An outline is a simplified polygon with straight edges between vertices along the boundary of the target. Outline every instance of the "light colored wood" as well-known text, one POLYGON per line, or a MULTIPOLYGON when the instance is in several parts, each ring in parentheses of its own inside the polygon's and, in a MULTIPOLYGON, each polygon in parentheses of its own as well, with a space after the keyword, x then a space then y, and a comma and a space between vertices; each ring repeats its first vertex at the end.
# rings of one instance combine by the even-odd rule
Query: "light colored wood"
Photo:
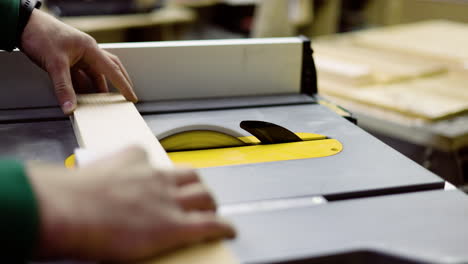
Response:
POLYGON ((102 93, 104 94, 96 94, 80 95, 78 98, 78 106, 74 113, 73 122, 74 127, 80 147, 93 152, 98 152, 120 149, 129 145, 137 145, 145 149, 149 156, 150 161, 155 168, 165 168, 172 167, 172 164, 163 148, 143 119, 132 102, 127 102, 122 95, 118 94, 102 93))
POLYGON ((417 55, 429 59, 434 59, 445 62, 456 64, 461 68, 468 60, 468 24, 459 23, 441 20, 434 20, 404 25, 400 25, 372 30, 367 30, 354 35, 353 41, 359 45, 384 50, 391 50, 399 52, 403 54, 417 55))
MULTIPOLYGON (((445 64, 437 61, 424 59, 416 56, 406 55, 389 51, 384 52, 378 49, 360 47, 355 45, 350 41, 351 37, 346 36, 331 38, 313 43, 314 52, 318 58, 326 58, 346 64, 362 65, 368 68, 375 83, 390 83, 415 78, 434 75, 447 72, 448 68, 445 64)), ((319 73, 323 69, 316 67, 319 73)))
POLYGON ((336 33, 338 28, 339 16, 341 9, 341 0, 333 0, 321 1, 321 4, 317 6, 317 1, 309 0, 265 0, 258 2, 254 16, 254 22, 252 32, 252 37, 281 37, 297 35, 299 32, 307 36, 325 35, 329 34, 336 33))
POLYGON ((288 11, 289 19, 294 26, 297 27, 307 26, 313 23, 314 17, 314 5, 313 0, 289 0, 288 5, 288 11))
MULTIPOLYGON (((152 165, 156 168, 171 168, 172 164, 163 148, 136 108, 133 103, 126 101, 122 95, 118 94, 107 94, 96 94, 80 95, 78 98, 78 106, 74 113, 73 120, 73 125, 80 147, 90 151, 107 152, 121 148, 130 145, 137 145, 143 147, 148 153, 152 165)), ((220 241, 216 242, 201 244, 165 255, 145 263, 158 264, 209 264, 213 263, 228 264, 238 264, 239 262, 230 250, 220 241)))
POLYGON ((252 33, 252 37, 256 38, 269 37, 281 37, 292 36, 295 34, 295 30, 289 20, 288 11, 288 2, 284 0, 269 0, 267 1, 261 1, 257 6, 255 10, 253 26, 252 33))
POLYGON ((336 59, 332 57, 324 56, 320 53, 315 53, 314 59, 317 70, 318 80, 329 79, 357 86, 371 84, 375 83, 372 73, 370 68, 363 64, 346 62, 342 60, 336 59))
POLYGON ((468 97, 466 80, 450 75, 441 75, 432 77, 416 79, 404 82, 382 85, 373 85, 365 87, 358 87, 323 79, 319 81, 319 92, 330 95, 372 106, 378 107, 403 114, 409 117, 420 118, 429 121, 434 121, 448 118, 456 115, 460 115, 468 111, 468 97))
POLYGON ((177 251, 163 257, 139 263, 140 264, 215 264, 239 264, 239 261, 235 258, 230 250, 221 242, 212 242, 210 243, 200 244, 186 249, 181 251, 177 251))
POLYGON ((343 64, 359 65, 368 66, 375 82, 367 85, 359 82, 359 76, 346 79, 343 72, 337 77, 326 73, 327 69, 321 69, 318 63, 319 88, 322 93, 341 98, 369 106, 377 107, 413 118, 418 118, 428 121, 434 121, 451 118, 456 115, 462 115, 468 111, 468 80, 467 76, 468 46, 468 25, 446 21, 430 21, 406 25, 402 25, 370 30, 339 36, 327 37, 315 42, 313 48, 319 59, 326 58, 335 60, 343 64))

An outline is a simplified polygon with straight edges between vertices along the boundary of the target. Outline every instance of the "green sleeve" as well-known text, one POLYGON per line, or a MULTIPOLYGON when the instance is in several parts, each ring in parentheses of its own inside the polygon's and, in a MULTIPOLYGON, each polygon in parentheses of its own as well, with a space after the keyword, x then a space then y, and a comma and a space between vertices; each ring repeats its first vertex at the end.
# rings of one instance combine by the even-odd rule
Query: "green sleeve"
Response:
POLYGON ((0 161, 0 252, 2 252, 0 259, 1 262, 11 260, 5 263, 18 263, 26 261, 30 257, 37 238, 39 225, 38 206, 37 206, 34 193, 26 175, 24 166, 20 162, 14 161, 0 161))
POLYGON ((18 25, 19 11, 19 0, 0 0, 0 50, 5 50, 9 51, 14 50, 15 46, 18 25))

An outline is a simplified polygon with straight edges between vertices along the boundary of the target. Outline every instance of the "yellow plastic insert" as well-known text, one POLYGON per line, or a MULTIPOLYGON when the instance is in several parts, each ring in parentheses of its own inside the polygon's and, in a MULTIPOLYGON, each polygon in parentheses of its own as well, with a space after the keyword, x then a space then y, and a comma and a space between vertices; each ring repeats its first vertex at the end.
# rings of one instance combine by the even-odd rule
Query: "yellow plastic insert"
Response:
POLYGON ((170 152, 168 154, 173 163, 189 165, 195 168, 200 168, 235 165, 259 163, 301 159, 305 159, 323 157, 334 155, 340 152, 343 148, 342 144, 337 139, 327 139, 322 135, 306 133, 296 133, 305 141, 289 143, 273 144, 264 145, 259 143, 255 137, 246 137, 238 138, 247 143, 246 146, 197 150, 170 152))
MULTIPOLYGON (((170 159, 176 164, 182 164, 191 166, 195 168, 200 168, 259 163, 292 160, 315 158, 331 156, 337 154, 342 151, 343 147, 341 143, 335 139, 328 139, 323 135, 308 133, 295 133, 304 141, 288 143, 274 144, 261 144, 257 138, 252 136, 237 138, 246 145, 231 147, 223 147, 223 142, 218 148, 195 150, 168 152, 170 159)), ((65 162, 66 168, 71 168, 75 167, 75 158, 72 154, 65 162)), ((193 133, 187 133, 186 136, 193 140, 193 133)), ((180 140, 184 140, 181 134, 180 140)))

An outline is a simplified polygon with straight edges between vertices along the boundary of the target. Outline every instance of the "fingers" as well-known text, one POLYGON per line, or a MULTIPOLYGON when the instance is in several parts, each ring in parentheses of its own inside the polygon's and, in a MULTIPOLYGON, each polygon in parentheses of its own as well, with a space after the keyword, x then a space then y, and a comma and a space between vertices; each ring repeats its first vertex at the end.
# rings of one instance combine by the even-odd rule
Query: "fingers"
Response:
POLYGON ((86 73, 82 70, 74 67, 71 71, 72 81, 73 86, 76 93, 92 93, 93 91, 93 87, 92 82, 86 73))
POLYGON ((184 235, 183 237, 185 243, 190 244, 209 240, 213 240, 221 238, 234 238, 236 234, 233 226, 225 220, 211 213, 202 213, 194 212, 186 215, 184 220, 183 227, 181 230, 184 235))
POLYGON ((199 210, 202 211, 216 211, 216 204, 214 199, 207 188, 202 184, 191 184, 186 186, 179 188, 176 195, 176 199, 181 208, 187 211, 199 210))
POLYGON ((179 187, 195 183, 199 183, 200 179, 197 173, 197 172, 192 169, 186 168, 187 169, 182 169, 176 168, 178 169, 160 169, 158 170, 158 174, 162 177, 170 184, 176 186, 174 187, 179 187))
POLYGON ((94 90, 100 92, 104 93, 109 92, 109 89, 107 84, 106 79, 104 75, 98 72, 91 70, 87 70, 86 73, 91 79, 94 87, 94 90))
POLYGON ((112 161, 112 164, 115 164, 116 166, 124 164, 133 167, 142 167, 144 163, 149 167, 149 158, 147 152, 141 147, 137 145, 131 145, 114 152, 110 152, 100 157, 91 163, 94 165, 106 166, 110 166, 108 161, 112 161), (138 164, 138 166, 134 165, 138 164))
POLYGON ((205 211, 216 211, 216 203, 208 188, 203 184, 202 184, 199 176, 195 170, 188 168, 177 168, 179 169, 163 170, 158 170, 156 173, 164 179, 170 185, 176 187, 175 198, 181 208, 186 211, 200 210, 205 211))
POLYGON ((129 83, 133 86, 134 86, 133 82, 132 82, 130 77, 128 73, 120 60, 117 56, 107 51, 103 50, 103 51, 112 61, 118 65, 129 83))
POLYGON ((163 170, 159 169, 154 171, 154 177, 156 177, 163 181, 166 185, 174 190, 172 196, 176 203, 185 211, 201 210, 202 211, 216 211, 216 203, 208 188, 200 182, 200 179, 197 173, 192 169, 171 169, 163 170))
POLYGON ((73 89, 70 71, 69 63, 64 60, 59 60, 47 66, 47 71, 52 81, 54 88, 55 94, 61 107, 63 112, 67 115, 71 115, 76 107, 76 95, 73 89))
POLYGON ((105 75, 111 82, 122 94, 127 100, 134 102, 138 101, 137 97, 133 90, 131 81, 127 73, 117 57, 111 57, 105 52, 96 45, 95 46, 87 50, 83 58, 83 60, 88 67, 95 72, 99 72, 105 75))
POLYGON ((99 73, 89 70, 85 71, 77 67, 73 67, 71 71, 73 87, 77 93, 94 93, 99 92, 104 93, 109 92, 105 76, 99 73))
POLYGON ((109 91, 109 90, 105 76, 103 74, 99 74, 95 76, 94 81, 95 84, 98 89, 98 91, 104 93, 108 93, 109 91))
POLYGON ((129 82, 125 76, 124 72, 123 67, 116 63, 110 58, 104 54, 105 53, 100 52, 101 61, 97 64, 98 68, 111 82, 122 94, 127 100, 134 102, 138 101, 137 97, 133 90, 131 82, 129 82))
POLYGON ((179 168, 175 170, 174 169, 172 175, 175 180, 176 185, 178 186, 182 186, 194 183, 198 183, 201 181, 200 180, 199 176, 195 170, 188 168, 179 168))

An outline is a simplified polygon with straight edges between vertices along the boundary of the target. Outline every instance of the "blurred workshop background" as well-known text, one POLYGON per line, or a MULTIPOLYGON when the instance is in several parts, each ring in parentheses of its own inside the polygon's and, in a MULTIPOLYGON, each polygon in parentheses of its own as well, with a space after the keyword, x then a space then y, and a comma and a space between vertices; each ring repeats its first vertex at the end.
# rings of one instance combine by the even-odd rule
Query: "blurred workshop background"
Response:
POLYGON ((46 9, 68 24, 93 35, 100 43, 113 42, 156 41, 264 37, 281 37, 301 35, 311 37, 318 72, 319 92, 324 99, 338 104, 353 113, 358 118, 358 125, 410 158, 456 185, 468 184, 468 0, 250 0, 46 0, 46 9))

